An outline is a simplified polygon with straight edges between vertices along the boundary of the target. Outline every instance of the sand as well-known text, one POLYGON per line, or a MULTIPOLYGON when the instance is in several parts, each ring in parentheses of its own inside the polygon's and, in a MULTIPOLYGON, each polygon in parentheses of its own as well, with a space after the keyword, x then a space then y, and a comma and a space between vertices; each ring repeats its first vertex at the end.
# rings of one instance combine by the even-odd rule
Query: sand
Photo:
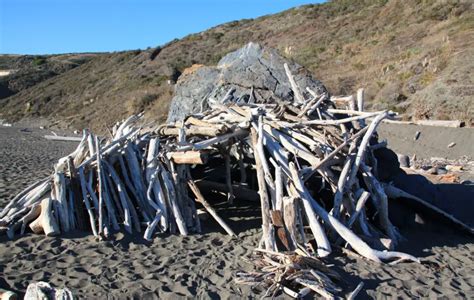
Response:
MULTIPOLYGON (((240 270, 252 270, 251 266, 243 260, 258 243, 260 218, 256 204, 241 201, 238 206, 222 211, 225 205, 216 203, 216 208, 238 235, 240 239, 231 239, 212 220, 204 221, 203 234, 185 237, 165 235, 157 236, 150 244, 141 238, 117 232, 110 241, 98 242, 86 233, 76 232, 61 238, 50 238, 29 234, 9 241, 5 236, 0 236, 0 287, 23 294, 29 282, 43 280, 57 286, 68 286, 79 298, 94 299, 101 297, 120 298, 180 298, 197 296, 201 298, 255 298, 260 296, 246 286, 238 286, 233 281, 234 273, 240 270)), ((359 298, 429 297, 474 298, 474 239, 425 219, 424 224, 414 223, 399 229, 408 241, 401 244, 399 248, 422 258, 423 264, 403 263, 395 266, 375 264, 359 258, 349 257, 334 253, 328 260, 343 276, 344 280, 341 284, 348 290, 352 289, 362 280, 366 284, 359 298)), ((10 198, 33 180, 49 174, 56 159, 73 150, 76 144, 68 142, 48 142, 41 137, 50 132, 34 129, 30 132, 24 132, 17 128, 0 127, 0 206, 4 206, 10 198)))
POLYGON ((464 156, 474 159, 474 128, 455 128, 428 126, 412 125, 399 125, 382 123, 378 130, 382 139, 387 139, 389 148, 400 154, 411 156, 415 155, 419 158, 426 158, 437 157, 454 159, 458 159, 464 156), (421 132, 418 138, 415 142, 414 138, 417 131, 421 132), (456 143, 452 148, 447 148, 450 143, 456 143))

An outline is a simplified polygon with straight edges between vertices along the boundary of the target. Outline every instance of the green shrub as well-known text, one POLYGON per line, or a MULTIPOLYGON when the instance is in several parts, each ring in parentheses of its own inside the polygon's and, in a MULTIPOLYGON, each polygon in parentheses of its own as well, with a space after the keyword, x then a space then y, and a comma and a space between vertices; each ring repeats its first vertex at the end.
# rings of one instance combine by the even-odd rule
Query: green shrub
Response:
POLYGON ((39 56, 35 56, 37 57, 34 57, 33 62, 32 62, 34 66, 39 66, 44 64, 45 62, 46 64, 46 59, 42 57, 39 56))

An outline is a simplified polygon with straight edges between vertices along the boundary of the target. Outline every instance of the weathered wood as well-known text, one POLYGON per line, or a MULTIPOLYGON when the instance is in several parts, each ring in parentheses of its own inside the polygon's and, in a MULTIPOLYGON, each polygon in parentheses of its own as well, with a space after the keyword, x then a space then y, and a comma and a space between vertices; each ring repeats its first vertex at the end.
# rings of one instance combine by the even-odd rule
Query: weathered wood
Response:
POLYGON ((299 196, 303 204, 304 210, 306 216, 312 232, 317 244, 317 252, 319 257, 324 257, 328 256, 331 252, 331 247, 325 232, 322 226, 317 219, 308 195, 302 194, 303 188, 303 184, 300 185, 299 175, 294 163, 290 163, 291 179, 295 185, 296 189, 298 190, 299 194, 294 196, 299 196))
POLYGON ((0 289, 0 300, 17 300, 18 298, 17 294, 12 291, 7 290, 3 289, 0 289))
MULTIPOLYGON (((120 179, 118 175, 113 168, 113 167, 106 162, 103 162, 107 168, 107 170, 110 175, 112 180, 115 184, 120 200, 121 204, 124 214, 124 218, 123 223, 125 230, 129 233, 133 233, 132 220, 132 209, 129 204, 130 202, 126 193, 125 188, 120 179)), ((91 226, 94 220, 94 224, 95 223, 95 219, 93 216, 93 211, 88 204, 88 209, 91 221, 91 226)), ((92 226, 93 230, 95 230, 95 224, 92 226)), ((87 204, 89 202, 86 202, 86 206, 87 204)), ((81 175, 81 169, 80 172, 81 175)))
POLYGON ((96 153, 97 165, 97 175, 98 189, 99 209, 98 228, 98 232, 99 236, 103 234, 105 224, 104 223, 103 206, 104 208, 104 199, 103 182, 102 173, 101 169, 102 169, 100 145, 100 144, 96 135, 95 138, 95 147, 97 154, 96 153))
POLYGON ((412 124, 416 125, 427 126, 444 127, 459 128, 464 126, 464 122, 459 120, 414 120, 410 121, 390 120, 384 120, 384 122, 388 123, 397 124, 401 124, 408 125, 412 124))
POLYGON ((391 223, 389 219, 388 210, 388 201, 387 196, 384 191, 381 184, 375 177, 364 163, 362 163, 361 166, 363 174, 363 177, 366 183, 372 191, 372 195, 378 199, 376 203, 378 213, 379 221, 383 229, 393 242, 395 245, 401 237, 397 230, 391 223))
POLYGON ((364 191, 359 198, 357 202, 355 211, 354 211, 349 220, 347 223, 348 228, 350 228, 357 219, 362 211, 366 202, 370 195, 370 193, 366 191, 364 191))
POLYGON ((174 152, 168 152, 167 157, 172 161, 177 164, 206 164, 208 160, 208 156, 205 152, 201 151, 178 151, 174 152))
POLYGON ((290 83, 292 91, 293 91, 295 97, 296 103, 304 103, 304 99, 297 85, 289 68, 287 63, 284 63, 284 67, 285 71, 290 83))
POLYGON ((153 219, 151 215, 154 215, 153 211, 148 202, 145 195, 146 191, 144 180, 142 172, 139 161, 138 162, 137 154, 133 148, 132 144, 129 144, 125 149, 126 162, 130 173, 130 179, 135 189, 137 200, 140 206, 140 211, 144 218, 145 222, 149 222, 153 219))
POLYGON ((295 199, 291 197, 285 197, 281 200, 283 200, 283 215, 284 223, 286 226, 287 231, 288 229, 290 239, 291 239, 293 245, 297 245, 297 234, 298 236, 297 227, 297 222, 298 218, 297 209, 295 201, 295 199))
POLYGON ((267 188, 265 181, 265 176, 262 165, 262 162, 259 151, 257 150, 260 146, 259 139, 262 140, 262 137, 259 138, 256 130, 253 127, 251 130, 251 138, 252 146, 254 153, 256 166, 256 170, 258 182, 262 216, 262 220, 263 238, 265 242, 265 249, 270 250, 275 250, 270 246, 273 244, 272 241, 273 237, 270 237, 269 226, 270 228, 270 209, 267 188))
POLYGON ((308 180, 314 173, 318 171, 318 169, 324 167, 324 165, 330 161, 345 147, 350 143, 355 140, 359 138, 361 136, 367 131, 368 127, 365 127, 348 139, 335 148, 335 149, 316 165, 311 167, 304 175, 304 181, 308 180))
POLYGON ((83 208, 82 204, 79 200, 81 197, 80 182, 77 171, 74 164, 74 159, 72 156, 68 156, 68 160, 67 162, 70 179, 69 184, 71 188, 71 191, 74 197, 72 204, 73 210, 71 211, 71 215, 77 224, 78 229, 83 230, 85 229, 85 216, 83 212, 83 208))
POLYGON ((57 222, 52 212, 53 207, 52 203, 52 199, 48 197, 41 201, 41 213, 35 221, 31 222, 29 226, 31 230, 35 233, 39 233, 43 232, 47 236, 54 236, 60 234, 60 230, 57 222))
POLYGON ((234 138, 242 138, 248 135, 248 131, 241 129, 236 130, 236 131, 219 136, 211 138, 207 140, 193 144, 185 146, 178 147, 179 152, 180 151, 197 150, 205 149, 213 145, 223 143, 228 141, 229 139, 234 138))
POLYGON ((351 187, 354 182, 356 176, 361 164, 364 160, 366 151, 369 144, 369 141, 376 129, 380 122, 388 116, 388 112, 383 112, 385 113, 380 114, 372 121, 364 135, 358 149, 356 157, 353 164, 349 178, 347 182, 348 187, 351 187))
POLYGON ((66 194, 66 189, 64 173, 60 171, 56 171, 54 175, 54 190, 53 207, 57 210, 58 216, 58 220, 62 231, 67 232, 70 230, 69 212, 67 203, 66 194))
POLYGON ((390 251, 379 251, 371 248, 361 239, 339 221, 322 208, 311 196, 309 192, 299 177, 293 163, 289 166, 293 170, 292 172, 295 176, 291 177, 297 189, 301 196, 301 199, 307 199, 311 204, 315 211, 322 219, 326 223, 332 227, 343 239, 347 241, 356 252, 365 257, 376 262, 380 262, 385 260, 396 259, 411 260, 409 261, 419 262, 419 259, 405 253, 390 251))
POLYGON ((180 234, 184 236, 188 235, 188 231, 184 220, 181 212, 176 201, 177 201, 175 188, 173 182, 171 175, 168 171, 161 167, 161 178, 163 181, 163 185, 165 189, 168 201, 171 205, 171 209, 180 234))
MULTIPOLYGON (((168 228, 168 218, 169 218, 167 205, 165 197, 163 193, 162 187, 159 176, 160 170, 160 166, 158 163, 157 158, 159 151, 159 138, 152 138, 149 143, 146 164, 146 179, 148 183, 148 190, 152 189, 154 197, 154 201, 149 192, 147 192, 147 198, 151 206, 156 210, 155 217, 152 223, 153 225, 158 217, 159 218, 162 230, 166 231, 168 228)), ((152 236, 151 235, 155 227, 148 226, 148 236, 152 236)))
POLYGON ((94 211, 91 205, 88 197, 87 184, 85 179, 84 170, 81 166, 78 171, 81 186, 82 196, 84 202, 86 206, 86 208, 88 212, 91 229, 94 235, 94 236, 98 236, 98 232, 96 226, 96 221, 94 211))
POLYGON ((83 139, 80 137, 73 137, 65 136, 49 135, 45 135, 44 138, 48 140, 55 141, 64 141, 75 142, 79 142, 83 139))
POLYGON ((216 124, 205 121, 192 116, 189 117, 185 119, 185 124, 188 125, 192 125, 200 127, 210 127, 218 129, 220 133, 222 133, 226 131, 226 125, 224 124, 216 124))
POLYGON ((225 128, 216 126, 208 127, 197 126, 189 125, 191 126, 181 127, 164 127, 160 129, 158 131, 160 135, 169 136, 169 135, 178 136, 181 128, 185 128, 184 129, 187 135, 208 136, 216 136, 225 132, 225 128))
POLYGON ((192 180, 188 180, 188 184, 190 188, 196 197, 196 200, 201 203, 208 212, 230 236, 237 236, 234 232, 226 223, 217 213, 212 207, 205 199, 202 195, 197 185, 192 180))
MULTIPOLYGON (((349 117, 341 119, 327 120, 314 120, 302 121, 301 124, 306 125, 339 125, 350 122, 364 120, 372 117, 376 117, 379 113, 370 113, 366 114, 357 116, 349 117)), ((292 126, 302 126, 297 124, 296 124, 292 126)))
POLYGON ((362 283, 361 281, 354 290, 348 295, 347 295, 346 299, 349 300, 354 300, 362 289, 364 285, 363 281, 362 283))

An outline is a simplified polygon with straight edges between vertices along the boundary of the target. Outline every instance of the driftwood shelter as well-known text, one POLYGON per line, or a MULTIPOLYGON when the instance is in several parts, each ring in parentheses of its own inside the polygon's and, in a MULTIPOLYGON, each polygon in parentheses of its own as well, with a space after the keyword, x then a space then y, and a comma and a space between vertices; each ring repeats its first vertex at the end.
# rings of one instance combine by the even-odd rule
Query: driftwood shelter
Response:
MULTIPOLYGON (((319 259, 330 255, 335 247, 342 247, 372 261, 394 263, 405 261, 420 262, 410 254, 393 251, 402 237, 389 218, 388 199, 402 197, 413 201, 472 233, 472 228, 421 199, 407 193, 381 179, 376 150, 387 146, 377 140, 377 126, 384 121, 396 116, 391 111, 365 112, 363 91, 359 91, 356 97, 332 97, 324 90, 317 91, 297 84, 289 67, 283 65, 293 97, 291 101, 279 99, 276 95, 268 104, 253 97, 234 97, 228 92, 221 101, 209 101, 209 108, 168 124, 158 126, 142 125, 141 115, 134 115, 114 127, 111 138, 101 138, 86 130, 76 150, 58 161, 52 175, 33 184, 15 197, 0 211, 0 230, 10 237, 27 231, 52 236, 75 230, 87 230, 99 239, 107 239, 112 231, 125 231, 148 240, 155 238, 156 231, 182 235, 199 234, 202 225, 197 210, 204 209, 229 235, 236 236, 233 229, 220 217, 204 194, 211 190, 226 193, 228 203, 258 196, 261 213, 261 240, 253 260, 259 271, 254 273, 237 273, 238 283, 266 285, 268 295, 281 291, 297 298, 311 292, 330 299, 342 292, 336 284, 339 276, 319 259), (226 171, 216 176, 216 169, 226 171)), ((348 298, 354 297, 362 286, 358 287, 348 298)))

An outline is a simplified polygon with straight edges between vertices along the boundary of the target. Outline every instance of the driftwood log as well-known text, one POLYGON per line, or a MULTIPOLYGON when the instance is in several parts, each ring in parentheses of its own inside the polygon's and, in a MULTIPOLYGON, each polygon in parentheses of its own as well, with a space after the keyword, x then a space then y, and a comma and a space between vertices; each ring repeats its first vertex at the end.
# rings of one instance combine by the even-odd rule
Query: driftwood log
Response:
POLYGON ((17 294, 11 291, 6 290, 4 289, 0 289, 0 300, 17 300, 18 298, 17 294))

